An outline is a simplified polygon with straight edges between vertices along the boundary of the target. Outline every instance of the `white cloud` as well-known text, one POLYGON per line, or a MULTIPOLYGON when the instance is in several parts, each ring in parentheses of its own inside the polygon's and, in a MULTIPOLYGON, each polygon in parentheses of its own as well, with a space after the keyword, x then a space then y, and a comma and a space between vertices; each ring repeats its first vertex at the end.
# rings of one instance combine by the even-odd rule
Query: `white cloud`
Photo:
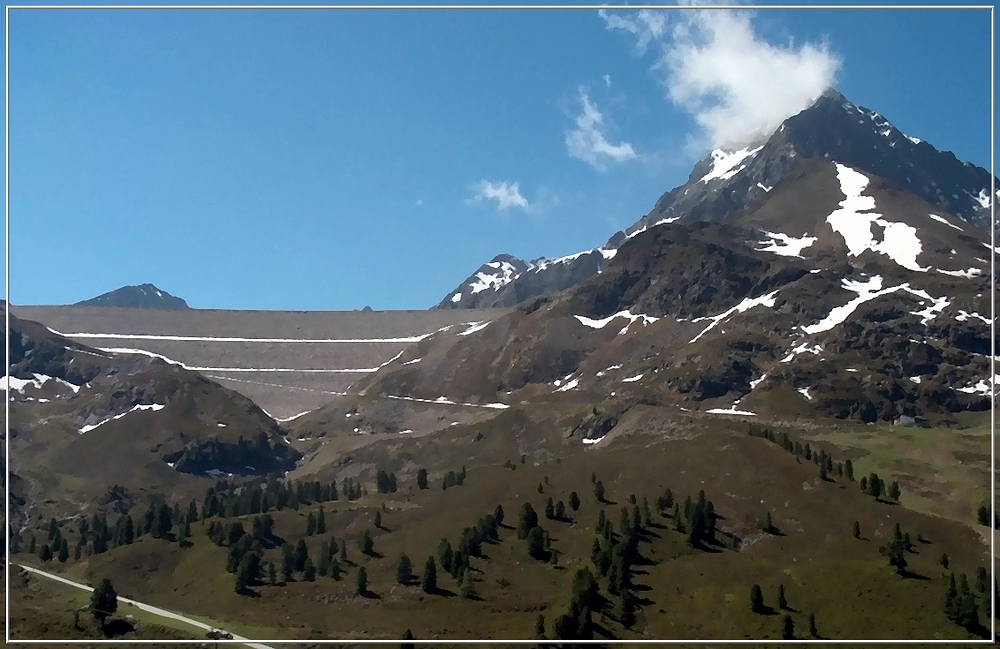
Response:
POLYGON ((611 145, 602 131, 603 125, 603 115, 591 101, 586 93, 581 88, 580 97, 582 112, 575 120, 577 128, 566 133, 566 143, 569 155, 584 161, 599 171, 607 170, 607 162, 621 163, 637 157, 633 147, 627 142, 611 145))
POLYGON ((622 29, 636 36, 636 48, 639 54, 643 54, 650 43, 664 35, 667 27, 666 15, 663 11, 642 10, 629 14, 623 14, 619 12, 612 12, 602 9, 597 13, 605 21, 607 30, 622 29))
POLYGON ((605 74, 604 76, 603 74, 603 78, 607 87, 610 88, 612 84, 611 78, 609 74, 605 74))
POLYGON ((527 212, 532 209, 532 205, 520 192, 518 183, 499 182, 495 183, 484 179, 472 188, 477 192, 472 198, 466 200, 466 204, 472 204, 487 200, 495 200, 499 210, 505 211, 511 208, 519 208, 527 212))
MULTIPOLYGON (((774 129, 785 119, 805 108, 833 83, 841 61, 825 43, 814 43, 774 45, 755 33, 751 11, 718 9, 673 11, 670 15, 672 28, 640 30, 639 26, 660 23, 640 16, 649 9, 625 16, 611 17, 601 14, 609 29, 622 29, 636 36, 638 49, 645 51, 654 35, 661 49, 654 69, 660 72, 669 98, 678 107, 693 115, 702 132, 691 138, 691 144, 700 148, 742 145, 774 129)), ((660 11, 658 16, 665 24, 667 11, 660 11)))
POLYGON ((419 206, 423 205, 423 199, 417 199, 415 202, 416 207, 417 206, 419 206))

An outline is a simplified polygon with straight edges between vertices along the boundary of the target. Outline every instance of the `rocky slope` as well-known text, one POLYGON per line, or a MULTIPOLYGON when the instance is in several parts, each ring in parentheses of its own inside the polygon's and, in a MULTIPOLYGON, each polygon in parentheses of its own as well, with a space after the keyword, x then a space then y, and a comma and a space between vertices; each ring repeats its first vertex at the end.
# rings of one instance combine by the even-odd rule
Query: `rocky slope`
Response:
POLYGON ((951 215, 980 229, 989 230, 989 171, 957 159, 953 154, 902 133, 878 113, 855 105, 831 88, 805 110, 785 121, 774 133, 758 142, 735 150, 718 149, 696 164, 688 180, 660 197, 651 211, 623 232, 617 232, 604 246, 560 259, 557 263, 526 262, 504 254, 478 270, 450 293, 436 308, 468 308, 491 305, 510 306, 530 297, 552 294, 575 285, 585 278, 600 273, 621 244, 630 237, 654 225, 678 222, 724 220, 739 212, 750 212, 769 202, 773 187, 818 161, 835 161, 886 180, 930 204, 937 213, 951 215))
POLYGON ((624 242, 603 271, 564 293, 527 300, 510 313, 466 335, 443 335, 422 343, 417 364, 407 355, 358 384, 364 392, 478 403, 534 399, 642 402, 730 412, 818 415, 867 421, 907 421, 989 408, 989 244, 985 233, 888 180, 828 159, 812 159, 770 187, 765 200, 733 213, 724 223, 695 219, 645 228, 624 242))

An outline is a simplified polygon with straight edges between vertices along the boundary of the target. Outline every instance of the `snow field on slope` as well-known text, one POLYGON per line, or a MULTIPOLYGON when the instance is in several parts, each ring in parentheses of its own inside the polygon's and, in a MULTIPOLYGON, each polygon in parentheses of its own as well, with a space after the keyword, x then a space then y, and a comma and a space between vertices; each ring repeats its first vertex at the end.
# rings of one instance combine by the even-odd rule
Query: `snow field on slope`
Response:
POLYGON ((916 258, 923 248, 914 228, 904 223, 892 222, 883 219, 881 214, 872 211, 876 207, 874 198, 862 195, 863 190, 868 186, 869 180, 867 176, 849 167, 836 163, 838 177, 845 199, 840 202, 840 207, 827 217, 827 223, 843 238, 851 256, 857 256, 868 250, 885 255, 904 268, 915 271, 924 271, 928 269, 917 265, 916 258), (872 223, 884 228, 882 242, 876 242, 872 233, 872 223))
POLYGON ((763 147, 759 147, 752 149, 748 147, 732 152, 727 152, 721 149, 712 150, 713 165, 712 169, 698 181, 706 183, 716 178, 724 180, 728 180, 745 168, 750 161, 763 147), (740 165, 746 160, 746 164, 740 165))
POLYGON ((764 247, 756 249, 761 252, 771 252, 783 256, 789 256, 802 258, 802 250, 812 245, 817 239, 817 237, 805 236, 799 237, 795 237, 780 233, 765 231, 764 233, 772 240, 758 242, 758 245, 764 245, 764 247))

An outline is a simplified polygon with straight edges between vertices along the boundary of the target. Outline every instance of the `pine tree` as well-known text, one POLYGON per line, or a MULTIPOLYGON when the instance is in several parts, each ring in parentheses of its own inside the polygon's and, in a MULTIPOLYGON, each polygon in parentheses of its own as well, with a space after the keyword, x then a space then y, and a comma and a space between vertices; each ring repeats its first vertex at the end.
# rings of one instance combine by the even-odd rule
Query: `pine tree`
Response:
POLYGON ((324 534, 326 531, 326 527, 325 514, 323 506, 321 505, 318 511, 316 526, 316 534, 324 534))
POLYGON ((861 534, 860 525, 859 521, 855 521, 853 527, 853 534, 854 538, 859 539, 861 538, 861 534))
POLYGON ((789 615, 785 615, 783 622, 783 628, 782 637, 787 640, 794 639, 794 624, 792 619, 789 615))
POLYGON ((521 508, 519 516, 517 535, 519 539, 526 539, 530 530, 538 526, 538 518, 537 514, 529 503, 524 503, 521 508))
POLYGON ((438 558, 440 561, 442 568, 446 572, 450 572, 454 553, 450 544, 446 539, 441 539, 438 549, 438 558))
POLYGON ((950 562, 949 557, 946 553, 942 553, 938 561, 938 562, 943 568, 947 570, 950 562))
POLYGON ((91 596, 89 608, 92 614, 100 623, 103 627, 106 618, 114 613, 117 609, 118 604, 117 599, 117 594, 110 580, 104 577, 93 591, 91 596))
POLYGON ((536 619, 535 626, 535 639, 545 639, 545 619, 543 614, 539 614, 536 619))
POLYGON ((401 554, 397 566, 396 579, 399 584, 405 585, 409 585, 413 578, 411 561, 406 554, 401 554))
POLYGON ((619 620, 625 628, 631 628, 636 622, 636 618, 635 614, 637 606, 634 597, 629 590, 622 591, 618 613, 619 620))
POLYGON ((303 577, 305 581, 315 581, 316 577, 316 569, 311 559, 312 558, 307 558, 304 566, 303 573, 303 577))
POLYGON ((437 588, 437 575, 436 564, 433 556, 429 556, 425 564, 423 575, 421 582, 421 586, 424 592, 430 594, 436 592, 437 588))
POLYGON ((985 594, 987 592, 988 584, 988 571, 983 567, 978 567, 977 570, 976 584, 975 588, 976 592, 985 594))
POLYGON ((314 514, 311 512, 309 512, 307 518, 306 528, 305 532, 306 536, 311 536, 315 534, 316 528, 316 520, 314 514))
POLYGON ((550 497, 548 497, 545 504, 544 511, 545 518, 550 520, 554 518, 555 516, 553 499, 550 497))
POLYGON ((889 488, 887 494, 890 499, 898 502, 901 494, 900 488, 898 482, 894 481, 889 488))
POLYGON ((493 517, 499 527, 502 525, 504 520, 504 510, 502 505, 498 504, 494 511, 493 517))
POLYGON ((65 538, 62 538, 60 542, 58 554, 58 559, 61 563, 65 563, 69 557, 69 553, 68 544, 65 538))
POLYGON ((300 538, 295 548, 294 559, 294 568, 296 572, 301 572, 304 570, 306 561, 309 557, 307 545, 304 538, 300 538))
POLYGON ((356 591, 358 595, 366 595, 368 591, 368 587, 367 572, 364 566, 363 566, 358 569, 356 584, 356 591))
POLYGON ((818 638, 819 636, 815 621, 815 613, 810 613, 808 622, 809 624, 809 631, 810 637, 818 638))
POLYGON ((422 468, 418 470, 417 477, 417 483, 418 489, 424 490, 428 488, 428 478, 426 469, 422 468))
POLYGON ((946 592, 945 607, 945 613, 949 620, 956 621, 959 616, 959 609, 960 601, 956 585, 954 573, 951 573, 948 588, 946 592))
POLYGON ((376 510, 374 518, 374 524, 377 529, 382 529, 382 519, 380 511, 376 510))
POLYGON ((750 599, 752 611, 759 614, 764 613, 764 603, 762 591, 758 584, 753 584, 750 595, 750 599))
POLYGON ((554 511, 554 518, 557 520, 567 520, 565 505, 562 500, 561 500, 556 503, 554 511))
POLYGON ((784 610, 787 608, 787 600, 785 594, 785 590, 783 584, 779 585, 778 600, 778 605, 779 609, 784 610))
POLYGON ((848 458, 844 463, 844 472, 849 481, 854 481, 853 462, 848 458))
POLYGON ((598 480, 595 484, 594 491, 595 498, 601 503, 605 502, 605 489, 602 481, 598 480))

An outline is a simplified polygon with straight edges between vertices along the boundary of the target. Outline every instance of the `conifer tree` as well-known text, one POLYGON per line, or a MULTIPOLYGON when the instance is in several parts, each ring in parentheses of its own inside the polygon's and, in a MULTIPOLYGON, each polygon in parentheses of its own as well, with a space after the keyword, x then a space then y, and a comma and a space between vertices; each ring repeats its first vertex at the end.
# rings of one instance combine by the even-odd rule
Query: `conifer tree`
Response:
POLYGON ((368 587, 367 572, 364 566, 361 566, 358 571, 356 581, 356 591, 358 595, 366 595, 368 591, 368 587))
POLYGON ((316 534, 323 534, 326 532, 326 528, 325 513, 322 504, 319 508, 317 517, 316 526, 316 534))
POLYGON ((546 518, 550 520, 555 517, 553 499, 550 497, 548 497, 545 504, 544 510, 544 514, 546 518))
POLYGON ((493 517, 496 522, 498 526, 503 525, 504 515, 504 510, 502 505, 498 504, 494 511, 493 517))
POLYGON ((316 526, 316 520, 314 515, 312 512, 308 512, 305 534, 308 536, 311 536, 315 534, 316 526))
POLYGON ((569 497, 569 504, 570 508, 574 511, 578 510, 581 504, 581 502, 577 493, 578 492, 572 491, 569 497))
POLYGON ((782 637, 787 640, 794 639, 794 624, 792 619, 789 615, 785 615, 783 622, 783 628, 782 637))
POLYGON ((938 561, 938 562, 943 568, 947 570, 949 566, 950 561, 947 553, 942 553, 938 561))
POLYGON ((605 502, 605 489, 602 481, 598 480, 595 484, 594 489, 594 494, 596 499, 601 503, 605 502))
POLYGON ((539 614, 536 619, 535 626, 535 639, 545 639, 545 619, 543 614, 539 614))
POLYGON ((437 575, 436 564, 433 556, 428 556, 424 569, 421 585, 423 591, 429 594, 434 593, 437 589, 437 575))
POLYGON ((377 530, 382 528, 382 519, 380 511, 376 510, 374 518, 374 524, 377 530))
POLYGON ((418 489, 423 490, 428 489, 428 478, 426 469, 422 468, 418 470, 417 477, 417 483, 418 489))
POLYGON ((861 534, 860 525, 859 521, 855 521, 853 526, 853 530, 852 535, 853 533, 854 538, 859 539, 861 538, 861 534))
POLYGON ((764 603, 762 591, 758 584, 753 584, 750 594, 750 600, 752 611, 759 614, 764 612, 764 603))
POLYGON ((316 577, 316 569, 313 563, 311 558, 307 558, 304 565, 303 574, 303 579, 308 582, 315 581, 316 577))
POLYGON ((890 486, 887 493, 888 497, 892 500, 898 502, 901 494, 900 488, 898 482, 894 481, 890 486))
POLYGON ((396 579, 399 584, 405 585, 409 585, 413 577, 412 570, 412 566, 410 560, 406 554, 400 554, 397 566, 396 579))
POLYGON ((778 605, 779 609, 783 610, 787 608, 787 600, 785 594, 785 590, 783 584, 779 584, 778 601, 778 605))
POLYGON ((819 636, 815 621, 815 614, 810 612, 809 619, 809 631, 810 637, 818 638, 819 636))

